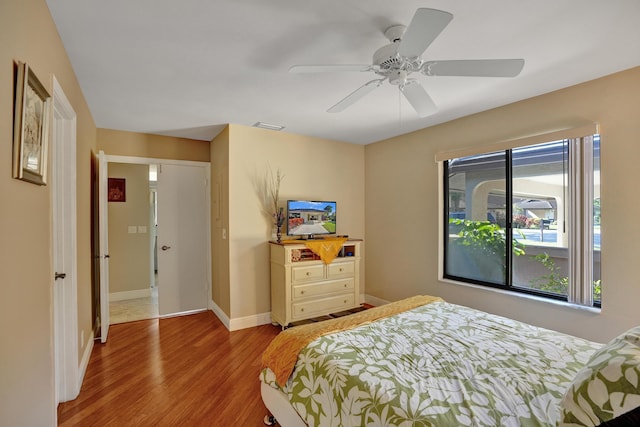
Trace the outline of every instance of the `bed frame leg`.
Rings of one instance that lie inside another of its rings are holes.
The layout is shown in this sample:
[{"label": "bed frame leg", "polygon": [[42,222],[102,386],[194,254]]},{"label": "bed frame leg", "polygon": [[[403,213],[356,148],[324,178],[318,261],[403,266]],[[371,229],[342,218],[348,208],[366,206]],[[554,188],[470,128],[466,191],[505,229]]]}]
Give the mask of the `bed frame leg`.
[{"label": "bed frame leg", "polygon": [[268,426],[272,426],[276,424],[276,420],[274,416],[272,415],[265,415],[264,420],[263,419],[264,424]]}]

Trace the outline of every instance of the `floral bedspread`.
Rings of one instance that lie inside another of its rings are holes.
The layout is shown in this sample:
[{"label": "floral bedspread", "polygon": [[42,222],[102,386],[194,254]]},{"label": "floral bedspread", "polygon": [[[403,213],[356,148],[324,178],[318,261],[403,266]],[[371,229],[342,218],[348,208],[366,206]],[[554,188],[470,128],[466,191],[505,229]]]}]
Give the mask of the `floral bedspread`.
[{"label": "floral bedspread", "polygon": [[[310,426],[555,426],[560,414],[558,405],[569,384],[599,344],[445,302],[435,302],[376,322],[316,339],[300,353],[294,371],[283,390],[300,416]],[[276,387],[274,374],[266,368],[261,375],[264,382]]]}]

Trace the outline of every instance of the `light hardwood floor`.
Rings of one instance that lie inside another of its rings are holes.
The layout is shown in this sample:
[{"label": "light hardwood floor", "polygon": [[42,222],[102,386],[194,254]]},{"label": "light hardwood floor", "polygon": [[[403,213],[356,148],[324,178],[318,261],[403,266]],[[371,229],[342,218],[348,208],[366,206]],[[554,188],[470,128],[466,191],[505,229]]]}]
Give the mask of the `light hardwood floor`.
[{"label": "light hardwood floor", "polygon": [[211,311],[180,317],[139,321],[111,326],[107,344],[96,343],[91,356],[80,395],[76,400],[60,404],[58,408],[59,426],[262,426],[266,410],[260,398],[259,376],[261,353],[281,328],[269,325],[229,332]]}]

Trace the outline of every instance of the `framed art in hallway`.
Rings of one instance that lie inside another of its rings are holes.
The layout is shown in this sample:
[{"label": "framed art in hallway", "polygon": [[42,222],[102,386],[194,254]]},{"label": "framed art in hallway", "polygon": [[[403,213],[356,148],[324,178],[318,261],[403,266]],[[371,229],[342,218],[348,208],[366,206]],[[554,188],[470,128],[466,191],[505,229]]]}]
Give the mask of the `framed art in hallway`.
[{"label": "framed art in hallway", "polygon": [[126,202],[126,182],[125,178],[108,178],[108,202]]},{"label": "framed art in hallway", "polygon": [[51,97],[46,89],[26,63],[18,62],[16,71],[14,117],[13,166],[13,177],[40,185],[46,185],[47,163],[49,128],[50,104]]}]

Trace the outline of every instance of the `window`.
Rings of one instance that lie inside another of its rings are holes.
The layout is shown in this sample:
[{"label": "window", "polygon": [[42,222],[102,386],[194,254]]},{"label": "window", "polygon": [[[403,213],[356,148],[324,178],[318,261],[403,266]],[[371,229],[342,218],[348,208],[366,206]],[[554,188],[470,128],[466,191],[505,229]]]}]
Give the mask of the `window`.
[{"label": "window", "polygon": [[538,295],[588,306],[601,304],[600,247],[600,137],[595,136],[557,140],[444,160],[444,277],[456,280]]}]

